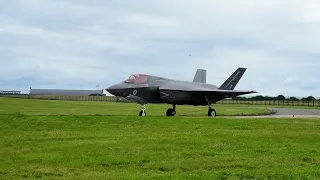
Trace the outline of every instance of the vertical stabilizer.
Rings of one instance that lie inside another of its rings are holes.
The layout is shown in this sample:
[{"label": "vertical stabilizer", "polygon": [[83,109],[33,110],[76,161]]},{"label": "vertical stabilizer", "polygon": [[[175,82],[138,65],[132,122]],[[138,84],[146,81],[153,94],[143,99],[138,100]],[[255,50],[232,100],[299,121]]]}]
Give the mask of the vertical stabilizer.
[{"label": "vertical stabilizer", "polygon": [[236,86],[243,75],[245,73],[246,69],[247,68],[243,68],[239,67],[223,84],[219,87],[219,89],[228,90],[233,90]]},{"label": "vertical stabilizer", "polygon": [[193,82],[206,83],[206,70],[204,69],[197,69],[196,73],[194,77]]}]

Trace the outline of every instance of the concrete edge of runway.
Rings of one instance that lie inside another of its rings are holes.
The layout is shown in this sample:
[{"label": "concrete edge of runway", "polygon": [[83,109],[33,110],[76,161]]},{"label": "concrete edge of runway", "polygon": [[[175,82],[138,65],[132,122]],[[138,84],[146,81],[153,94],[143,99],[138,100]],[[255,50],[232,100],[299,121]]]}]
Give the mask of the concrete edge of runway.
[{"label": "concrete edge of runway", "polygon": [[270,113],[269,115],[253,116],[235,116],[232,118],[320,118],[320,109],[307,109],[289,108],[269,108],[267,109],[271,112]]},{"label": "concrete edge of runway", "polygon": [[295,116],[291,115],[266,115],[262,116],[232,116],[234,117],[230,116],[231,119],[231,117],[234,118],[258,118],[256,119],[261,118],[319,118],[320,120],[320,115],[293,115]]}]

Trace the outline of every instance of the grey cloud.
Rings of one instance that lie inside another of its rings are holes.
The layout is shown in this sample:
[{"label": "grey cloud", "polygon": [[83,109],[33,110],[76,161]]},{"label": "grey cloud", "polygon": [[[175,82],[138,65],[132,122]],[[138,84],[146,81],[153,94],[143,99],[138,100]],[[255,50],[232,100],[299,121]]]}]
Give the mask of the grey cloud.
[{"label": "grey cloud", "polygon": [[[317,73],[320,66],[319,60],[320,40],[318,35],[319,23],[319,17],[310,5],[312,1],[296,2],[284,0],[274,0],[259,2],[252,0],[237,1],[231,0],[226,2],[207,0],[202,1],[182,0],[172,1],[166,0],[159,2],[143,0],[137,1],[122,0],[118,1],[110,1],[98,0],[93,1],[81,0],[15,0],[3,2],[0,8],[0,55],[1,59],[0,74],[0,87],[6,86],[12,88],[27,88],[29,83],[36,87],[58,88],[94,87],[96,83],[104,87],[121,80],[133,73],[147,73],[185,80],[192,80],[196,68],[206,68],[208,72],[208,82],[220,85],[238,66],[248,67],[248,71],[241,81],[238,88],[247,89],[256,89],[264,94],[291,94],[296,93],[300,95],[314,94],[320,96],[316,90],[317,84],[315,79],[307,83],[301,82],[307,79],[312,79]],[[289,81],[294,77],[298,79]]]}]

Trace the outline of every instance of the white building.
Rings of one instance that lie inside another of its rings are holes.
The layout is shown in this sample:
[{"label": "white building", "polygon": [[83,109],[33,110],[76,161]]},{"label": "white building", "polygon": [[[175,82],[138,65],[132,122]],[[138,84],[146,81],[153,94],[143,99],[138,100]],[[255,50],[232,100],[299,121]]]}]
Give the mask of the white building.
[{"label": "white building", "polygon": [[21,94],[21,91],[10,91],[0,90],[0,94],[11,95],[17,94]]}]

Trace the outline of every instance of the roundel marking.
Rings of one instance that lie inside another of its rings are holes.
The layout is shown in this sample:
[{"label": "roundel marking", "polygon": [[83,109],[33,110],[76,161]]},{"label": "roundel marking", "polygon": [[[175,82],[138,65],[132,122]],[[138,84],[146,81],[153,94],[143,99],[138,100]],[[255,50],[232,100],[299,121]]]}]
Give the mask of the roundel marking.
[{"label": "roundel marking", "polygon": [[136,95],[137,94],[137,90],[134,90],[133,93],[133,95]]}]

